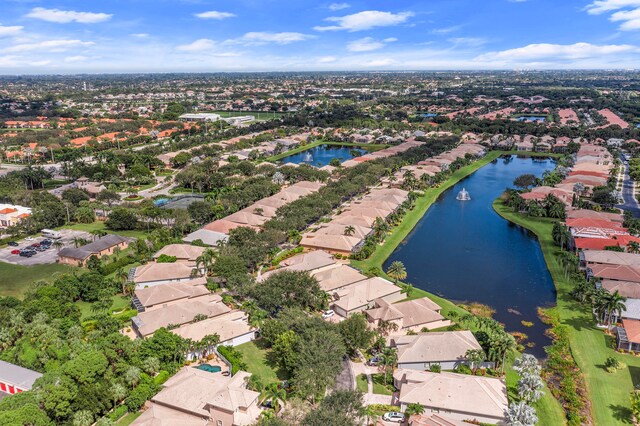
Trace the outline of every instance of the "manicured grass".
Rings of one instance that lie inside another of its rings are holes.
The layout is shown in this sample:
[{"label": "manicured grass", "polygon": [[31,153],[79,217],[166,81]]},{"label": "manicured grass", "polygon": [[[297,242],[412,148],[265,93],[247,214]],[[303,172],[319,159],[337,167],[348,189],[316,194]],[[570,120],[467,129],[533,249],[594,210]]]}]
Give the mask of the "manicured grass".
[{"label": "manicured grass", "polygon": [[39,280],[52,280],[56,274],[61,273],[69,272],[74,269],[70,266],[58,264],[51,264],[27,266],[17,265],[0,262],[0,296],[7,296],[22,297],[29,285]]},{"label": "manicured grass", "polygon": [[[570,329],[569,337],[572,353],[584,376],[590,401],[593,425],[619,425],[630,424],[629,394],[640,381],[640,357],[616,352],[613,348],[613,339],[595,326],[595,322],[589,308],[575,301],[569,294],[573,285],[565,279],[562,267],[558,262],[558,256],[562,250],[553,243],[551,235],[554,220],[533,218],[513,212],[499,200],[494,203],[494,208],[502,217],[535,233],[540,243],[546,263],[554,281],[557,292],[557,308],[562,323]],[[627,366],[614,373],[607,373],[602,366],[607,357],[614,357]]]},{"label": "manicured grass", "polygon": [[356,377],[356,384],[357,390],[365,394],[368,393],[368,384],[367,379],[365,374],[361,374]]},{"label": "manicured grass", "polygon": [[279,371],[270,358],[270,350],[264,347],[263,343],[260,340],[248,342],[235,347],[236,349],[243,354],[243,360],[247,365],[247,369],[249,373],[259,376],[263,384],[266,385],[273,383],[278,383],[283,380],[287,379],[286,375],[281,371]]},{"label": "manicured grass", "polygon": [[265,161],[270,162],[276,162],[292,155],[303,152],[321,145],[328,145],[352,147],[364,149],[370,152],[372,152],[389,147],[389,145],[383,144],[362,144],[346,142],[337,142],[321,140],[313,142],[271,157],[266,158]]},{"label": "manicured grass", "polygon": [[131,424],[135,420],[143,414],[142,412],[136,412],[132,413],[129,413],[122,417],[116,424],[118,426],[127,426]]},{"label": "manicured grass", "polygon": [[[112,305],[110,309],[110,313],[116,311],[118,312],[130,307],[130,298],[122,295],[123,294],[117,294],[112,297]],[[86,302],[82,301],[78,301],[75,303],[79,306],[81,314],[81,321],[95,314],[91,310],[91,303]]]},{"label": "manicured grass", "polygon": [[375,394],[388,395],[392,395],[395,390],[392,383],[393,379],[391,373],[388,373],[387,378],[387,383],[385,386],[385,377],[384,373],[377,373],[371,375],[373,384],[373,393]]}]

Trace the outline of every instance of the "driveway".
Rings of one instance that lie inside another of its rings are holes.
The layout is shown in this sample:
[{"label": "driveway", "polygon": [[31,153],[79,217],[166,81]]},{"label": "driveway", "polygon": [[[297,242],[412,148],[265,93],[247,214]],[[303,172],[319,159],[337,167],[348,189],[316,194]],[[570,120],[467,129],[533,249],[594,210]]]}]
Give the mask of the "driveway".
[{"label": "driveway", "polygon": [[[43,252],[38,252],[30,258],[18,256],[20,255],[11,254],[11,250],[18,250],[45,239],[44,237],[35,237],[32,241],[18,240],[19,247],[12,247],[10,246],[0,249],[0,262],[27,266],[32,265],[56,263],[58,258],[57,254],[58,250],[53,246],[49,249]],[[93,236],[87,232],[70,230],[59,230],[62,237],[60,240],[64,245],[64,247],[74,247],[73,239],[77,237],[86,239],[92,242]]]}]

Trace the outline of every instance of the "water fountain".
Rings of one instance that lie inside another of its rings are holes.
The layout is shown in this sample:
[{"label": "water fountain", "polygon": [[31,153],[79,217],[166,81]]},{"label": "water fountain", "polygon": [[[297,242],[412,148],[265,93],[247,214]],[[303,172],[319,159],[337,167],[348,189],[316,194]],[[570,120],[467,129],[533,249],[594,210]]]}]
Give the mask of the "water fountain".
[{"label": "water fountain", "polygon": [[457,200],[462,201],[467,201],[471,200],[470,196],[468,192],[464,187],[458,194],[456,198]]},{"label": "water fountain", "polygon": [[307,152],[304,157],[303,162],[308,163],[310,163],[309,164],[313,162],[313,157],[311,153],[309,152]]}]

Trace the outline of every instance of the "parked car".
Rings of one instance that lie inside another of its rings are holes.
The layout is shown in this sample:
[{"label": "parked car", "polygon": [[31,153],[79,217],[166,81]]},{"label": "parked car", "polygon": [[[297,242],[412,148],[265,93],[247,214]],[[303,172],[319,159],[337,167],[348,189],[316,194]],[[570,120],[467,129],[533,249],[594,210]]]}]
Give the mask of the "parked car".
[{"label": "parked car", "polygon": [[9,243],[8,241],[8,245],[12,247],[17,247],[19,244],[18,243],[14,241],[10,241]]},{"label": "parked car", "polygon": [[381,361],[380,359],[377,355],[373,357],[367,362],[368,365],[373,366],[377,366],[380,362]]},{"label": "parked car", "polygon": [[25,240],[28,241],[32,241],[35,239],[32,237],[26,237]]},{"label": "parked car", "polygon": [[15,249],[17,250],[13,250],[12,249],[11,254],[15,255],[19,255],[20,254],[20,250]]},{"label": "parked car", "polygon": [[332,310],[327,310],[322,314],[322,318],[326,319],[331,317],[336,313]]},{"label": "parked car", "polygon": [[405,417],[403,413],[399,412],[386,412],[381,418],[385,421],[395,422],[400,423],[404,421]]}]

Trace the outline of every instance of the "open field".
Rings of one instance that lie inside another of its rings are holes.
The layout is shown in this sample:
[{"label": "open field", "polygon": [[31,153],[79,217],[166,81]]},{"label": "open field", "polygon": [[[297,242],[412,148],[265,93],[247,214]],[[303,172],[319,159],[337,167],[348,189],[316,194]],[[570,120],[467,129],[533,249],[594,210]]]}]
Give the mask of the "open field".
[{"label": "open field", "polygon": [[72,267],[66,265],[54,264],[48,264],[28,266],[17,265],[0,262],[0,296],[8,296],[21,297],[30,284],[39,280],[51,280],[56,273],[63,273],[73,271]]},{"label": "open field", "polygon": [[[542,218],[533,218],[513,212],[498,199],[493,206],[497,213],[504,218],[533,232],[539,240],[547,266],[552,276],[557,292],[557,309],[560,315],[561,323],[568,327],[571,350],[575,360],[582,371],[587,385],[594,425],[620,425],[631,424],[630,418],[629,395],[640,382],[640,357],[616,352],[612,349],[613,339],[595,326],[595,322],[589,308],[575,301],[569,294],[573,287],[565,278],[557,257],[561,251],[553,242],[551,234],[554,220]],[[603,367],[604,361],[611,355],[627,366],[614,373],[607,373]]]},{"label": "open field", "polygon": [[228,111],[220,110],[218,111],[211,111],[211,113],[219,114],[223,118],[229,118],[234,117],[252,115],[257,119],[254,121],[265,121],[280,118],[284,116],[291,115],[291,112],[278,112],[252,111]]}]

